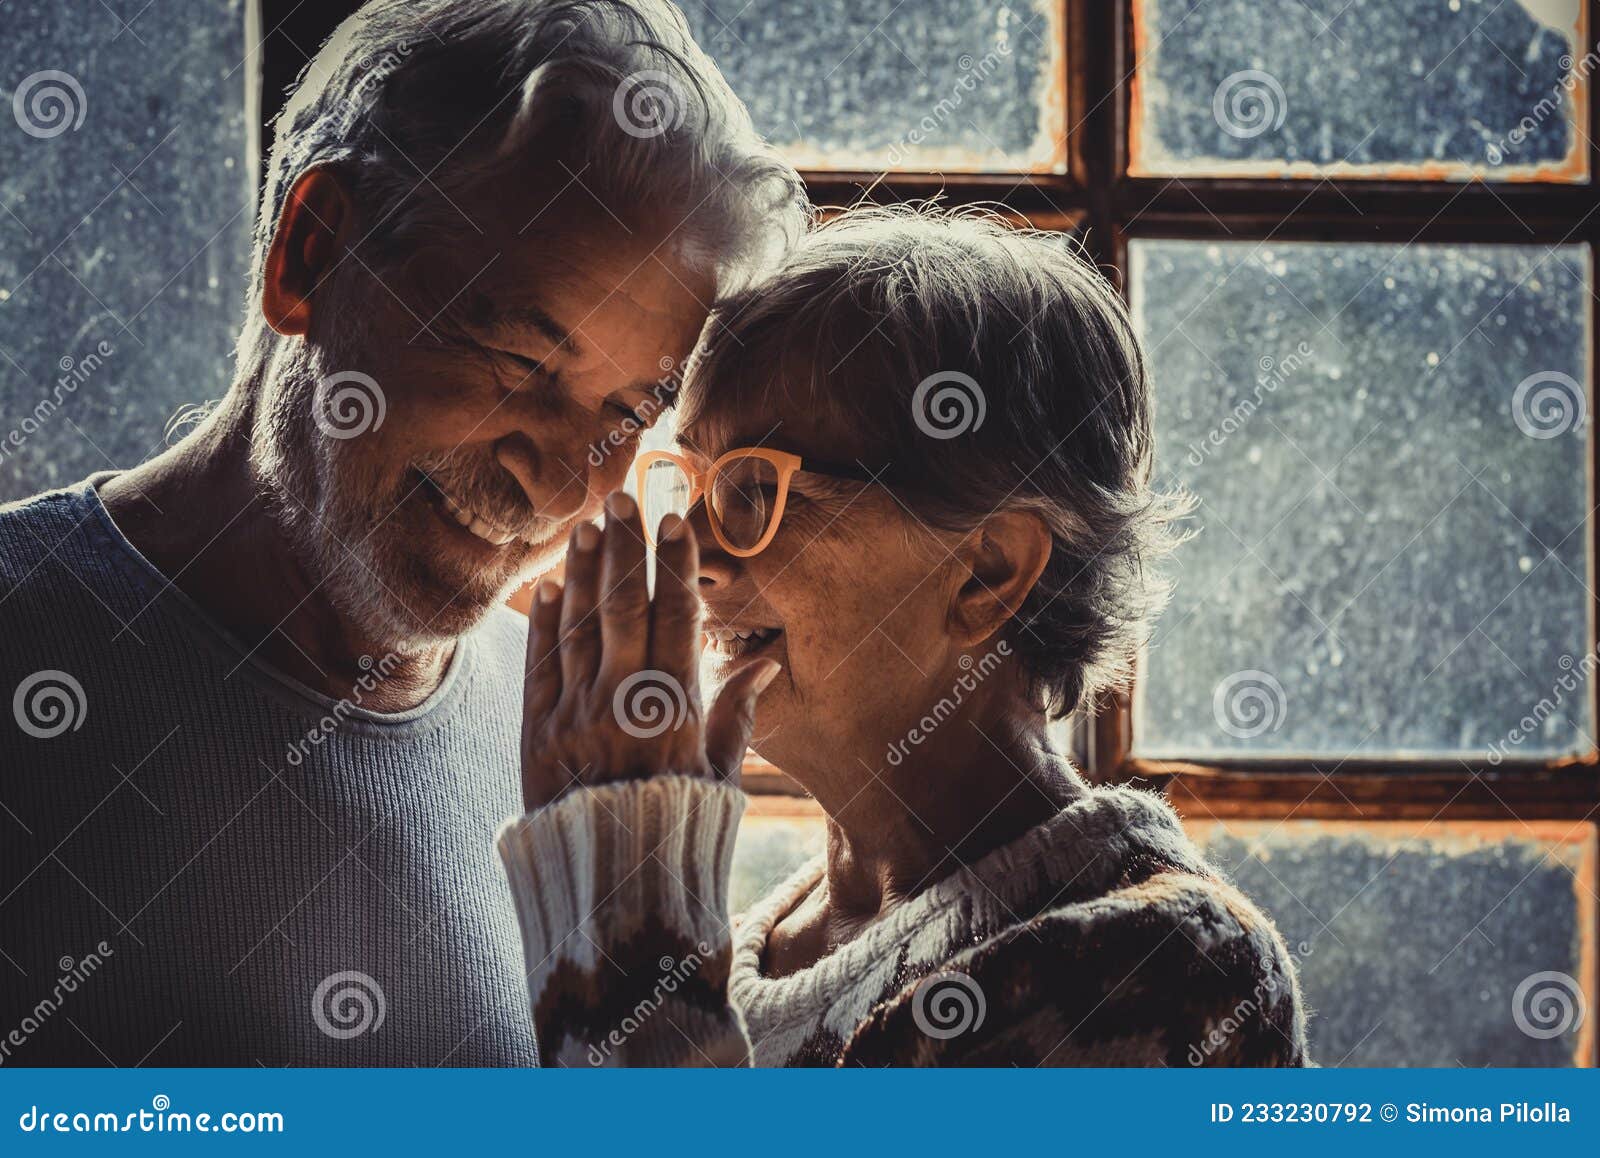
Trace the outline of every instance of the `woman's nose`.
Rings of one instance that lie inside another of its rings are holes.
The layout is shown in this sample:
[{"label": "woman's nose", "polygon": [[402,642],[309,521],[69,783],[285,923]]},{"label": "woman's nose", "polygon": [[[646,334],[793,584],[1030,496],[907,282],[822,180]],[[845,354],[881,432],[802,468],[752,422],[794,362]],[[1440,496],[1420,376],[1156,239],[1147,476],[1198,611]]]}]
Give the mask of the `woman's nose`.
[{"label": "woman's nose", "polygon": [[688,520],[695,533],[699,549],[699,584],[702,592],[730,586],[735,581],[740,561],[722,548],[711,528],[705,502],[701,501],[688,513]]}]

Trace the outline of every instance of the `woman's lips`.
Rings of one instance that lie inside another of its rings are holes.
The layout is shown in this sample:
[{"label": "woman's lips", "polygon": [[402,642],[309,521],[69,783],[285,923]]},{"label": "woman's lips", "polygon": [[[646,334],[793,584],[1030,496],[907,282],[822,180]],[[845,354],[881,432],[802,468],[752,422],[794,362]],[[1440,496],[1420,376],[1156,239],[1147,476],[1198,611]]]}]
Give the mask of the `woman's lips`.
[{"label": "woman's lips", "polygon": [[707,650],[713,655],[725,659],[743,658],[771,648],[783,633],[782,628],[770,627],[752,628],[707,628],[704,633]]}]

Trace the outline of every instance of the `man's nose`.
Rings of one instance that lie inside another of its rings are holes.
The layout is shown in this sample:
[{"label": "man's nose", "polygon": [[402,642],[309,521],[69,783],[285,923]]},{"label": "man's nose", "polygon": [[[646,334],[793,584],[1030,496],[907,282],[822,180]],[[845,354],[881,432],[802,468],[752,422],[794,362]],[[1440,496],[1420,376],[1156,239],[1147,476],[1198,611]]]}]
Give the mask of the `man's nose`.
[{"label": "man's nose", "polygon": [[566,432],[551,431],[551,438],[540,446],[525,432],[517,431],[502,437],[495,445],[495,459],[516,479],[534,510],[543,518],[558,522],[572,518],[581,512],[589,501],[588,445],[580,439],[566,436]]}]

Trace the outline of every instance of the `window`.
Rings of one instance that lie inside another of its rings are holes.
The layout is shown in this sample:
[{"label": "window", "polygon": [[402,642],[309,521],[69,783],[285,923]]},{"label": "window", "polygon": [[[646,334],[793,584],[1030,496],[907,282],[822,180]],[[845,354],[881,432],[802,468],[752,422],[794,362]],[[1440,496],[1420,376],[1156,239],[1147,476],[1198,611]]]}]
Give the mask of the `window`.
[{"label": "window", "polygon": [[[1593,1024],[1548,1030],[1543,1010],[1600,1006],[1597,986],[1595,557],[1593,391],[1596,288],[1595,4],[1567,0],[901,0],[684,0],[687,17],[768,134],[802,166],[818,204],[927,197],[994,204],[1038,227],[1075,234],[1128,294],[1156,376],[1161,479],[1197,494],[1199,535],[1181,555],[1177,596],[1128,693],[1073,723],[1074,747],[1089,778],[1162,787],[1212,856],[1278,923],[1301,965],[1322,1064],[1595,1064]],[[155,4],[124,22],[107,7],[44,9],[0,44],[0,117],[39,95],[39,124],[0,131],[0,500],[147,456],[175,410],[227,375],[263,124],[313,49],[355,4],[261,0],[261,109],[247,108],[237,69],[249,54],[243,0],[206,0],[208,19]],[[757,798],[742,833],[735,888],[748,901],[820,849],[820,815],[779,771],[752,761],[744,781]],[[93,59],[73,55],[78,20],[107,25]],[[144,62],[181,55],[214,65],[151,73]],[[94,377],[52,394],[61,375]]]},{"label": "window", "polygon": [[[690,2],[689,16],[763,127],[802,167],[820,204],[922,196],[998,204],[1040,227],[1073,231],[1124,287],[1148,346],[1156,385],[1161,478],[1197,494],[1199,536],[1180,553],[1177,594],[1129,694],[1075,724],[1081,762],[1091,779],[1163,786],[1215,861],[1274,917],[1299,958],[1322,1064],[1595,1064],[1594,1035],[1531,1024],[1528,1009],[1596,1002],[1596,722],[1592,395],[1596,234],[1592,6],[1573,0],[1361,0],[1068,0],[1064,3],[849,4],[825,20],[807,4]],[[801,801],[762,797],[740,839],[740,883],[750,894],[819,848]],[[939,104],[961,81],[960,59],[996,48],[1002,27],[1015,51],[987,94]],[[754,767],[753,788],[792,790],[775,770]],[[1052,149],[1022,145],[1051,122],[1064,127]],[[1037,85],[1050,59],[1062,61],[1061,84]],[[903,145],[910,126],[926,125],[920,153]]]},{"label": "window", "polygon": [[[230,378],[238,321],[238,294],[248,266],[257,128],[245,101],[249,71],[244,0],[205,0],[197,7],[151,6],[119,16],[105,5],[35,5],[26,16],[8,13],[0,43],[0,346],[0,503],[71,483],[95,471],[129,466],[164,448],[166,425],[184,406],[218,396]],[[184,69],[151,69],[150,60],[181,58]]]}]

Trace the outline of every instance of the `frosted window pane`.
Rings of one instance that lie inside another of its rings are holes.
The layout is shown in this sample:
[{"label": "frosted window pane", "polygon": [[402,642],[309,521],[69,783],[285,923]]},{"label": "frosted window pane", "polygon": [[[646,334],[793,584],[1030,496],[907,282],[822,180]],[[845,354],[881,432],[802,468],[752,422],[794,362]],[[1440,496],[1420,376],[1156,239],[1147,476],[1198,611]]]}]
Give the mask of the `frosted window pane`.
[{"label": "frosted window pane", "polygon": [[252,199],[245,96],[251,66],[246,63],[244,0],[196,0],[180,5],[106,4],[76,0],[7,7],[0,36],[0,502],[75,481],[94,471],[134,465],[162,447],[164,426],[183,405],[220,397],[228,387],[248,255]]},{"label": "frosted window pane", "polygon": [[1255,0],[1136,0],[1139,45],[1133,171],[1150,174],[1252,174],[1312,176],[1338,172],[1353,176],[1460,180],[1479,173],[1497,179],[1588,180],[1587,144],[1578,123],[1594,62],[1588,59],[1581,0],[1301,0],[1265,4]]},{"label": "frosted window pane", "polygon": [[1274,920],[1298,965],[1306,1003],[1315,1013],[1308,1026],[1311,1056],[1323,1066],[1571,1066],[1582,1047],[1585,1018],[1595,1016],[1596,994],[1580,991],[1586,974],[1584,907],[1595,903],[1595,830],[1592,824],[1339,823],[1285,822],[1191,823],[1187,828],[1212,859]]},{"label": "frosted window pane", "polygon": [[1059,0],[920,0],[912,5],[899,0],[685,0],[682,5],[698,38],[749,106],[758,128],[800,167],[820,169],[1064,170],[1064,38]]},{"label": "frosted window pane", "polygon": [[1180,551],[1176,600],[1159,624],[1135,698],[1135,751],[1158,758],[1202,754],[1355,756],[1488,754],[1489,758],[1540,758],[1592,749],[1590,609],[1586,567],[1590,276],[1586,247],[1149,241],[1130,245],[1132,300],[1156,381],[1160,473],[1198,495],[1200,535]]},{"label": "frosted window pane", "polygon": [[741,823],[736,842],[730,881],[730,907],[734,913],[742,912],[775,888],[803,864],[824,850],[825,834],[822,819],[819,815],[784,817],[747,815]]}]

